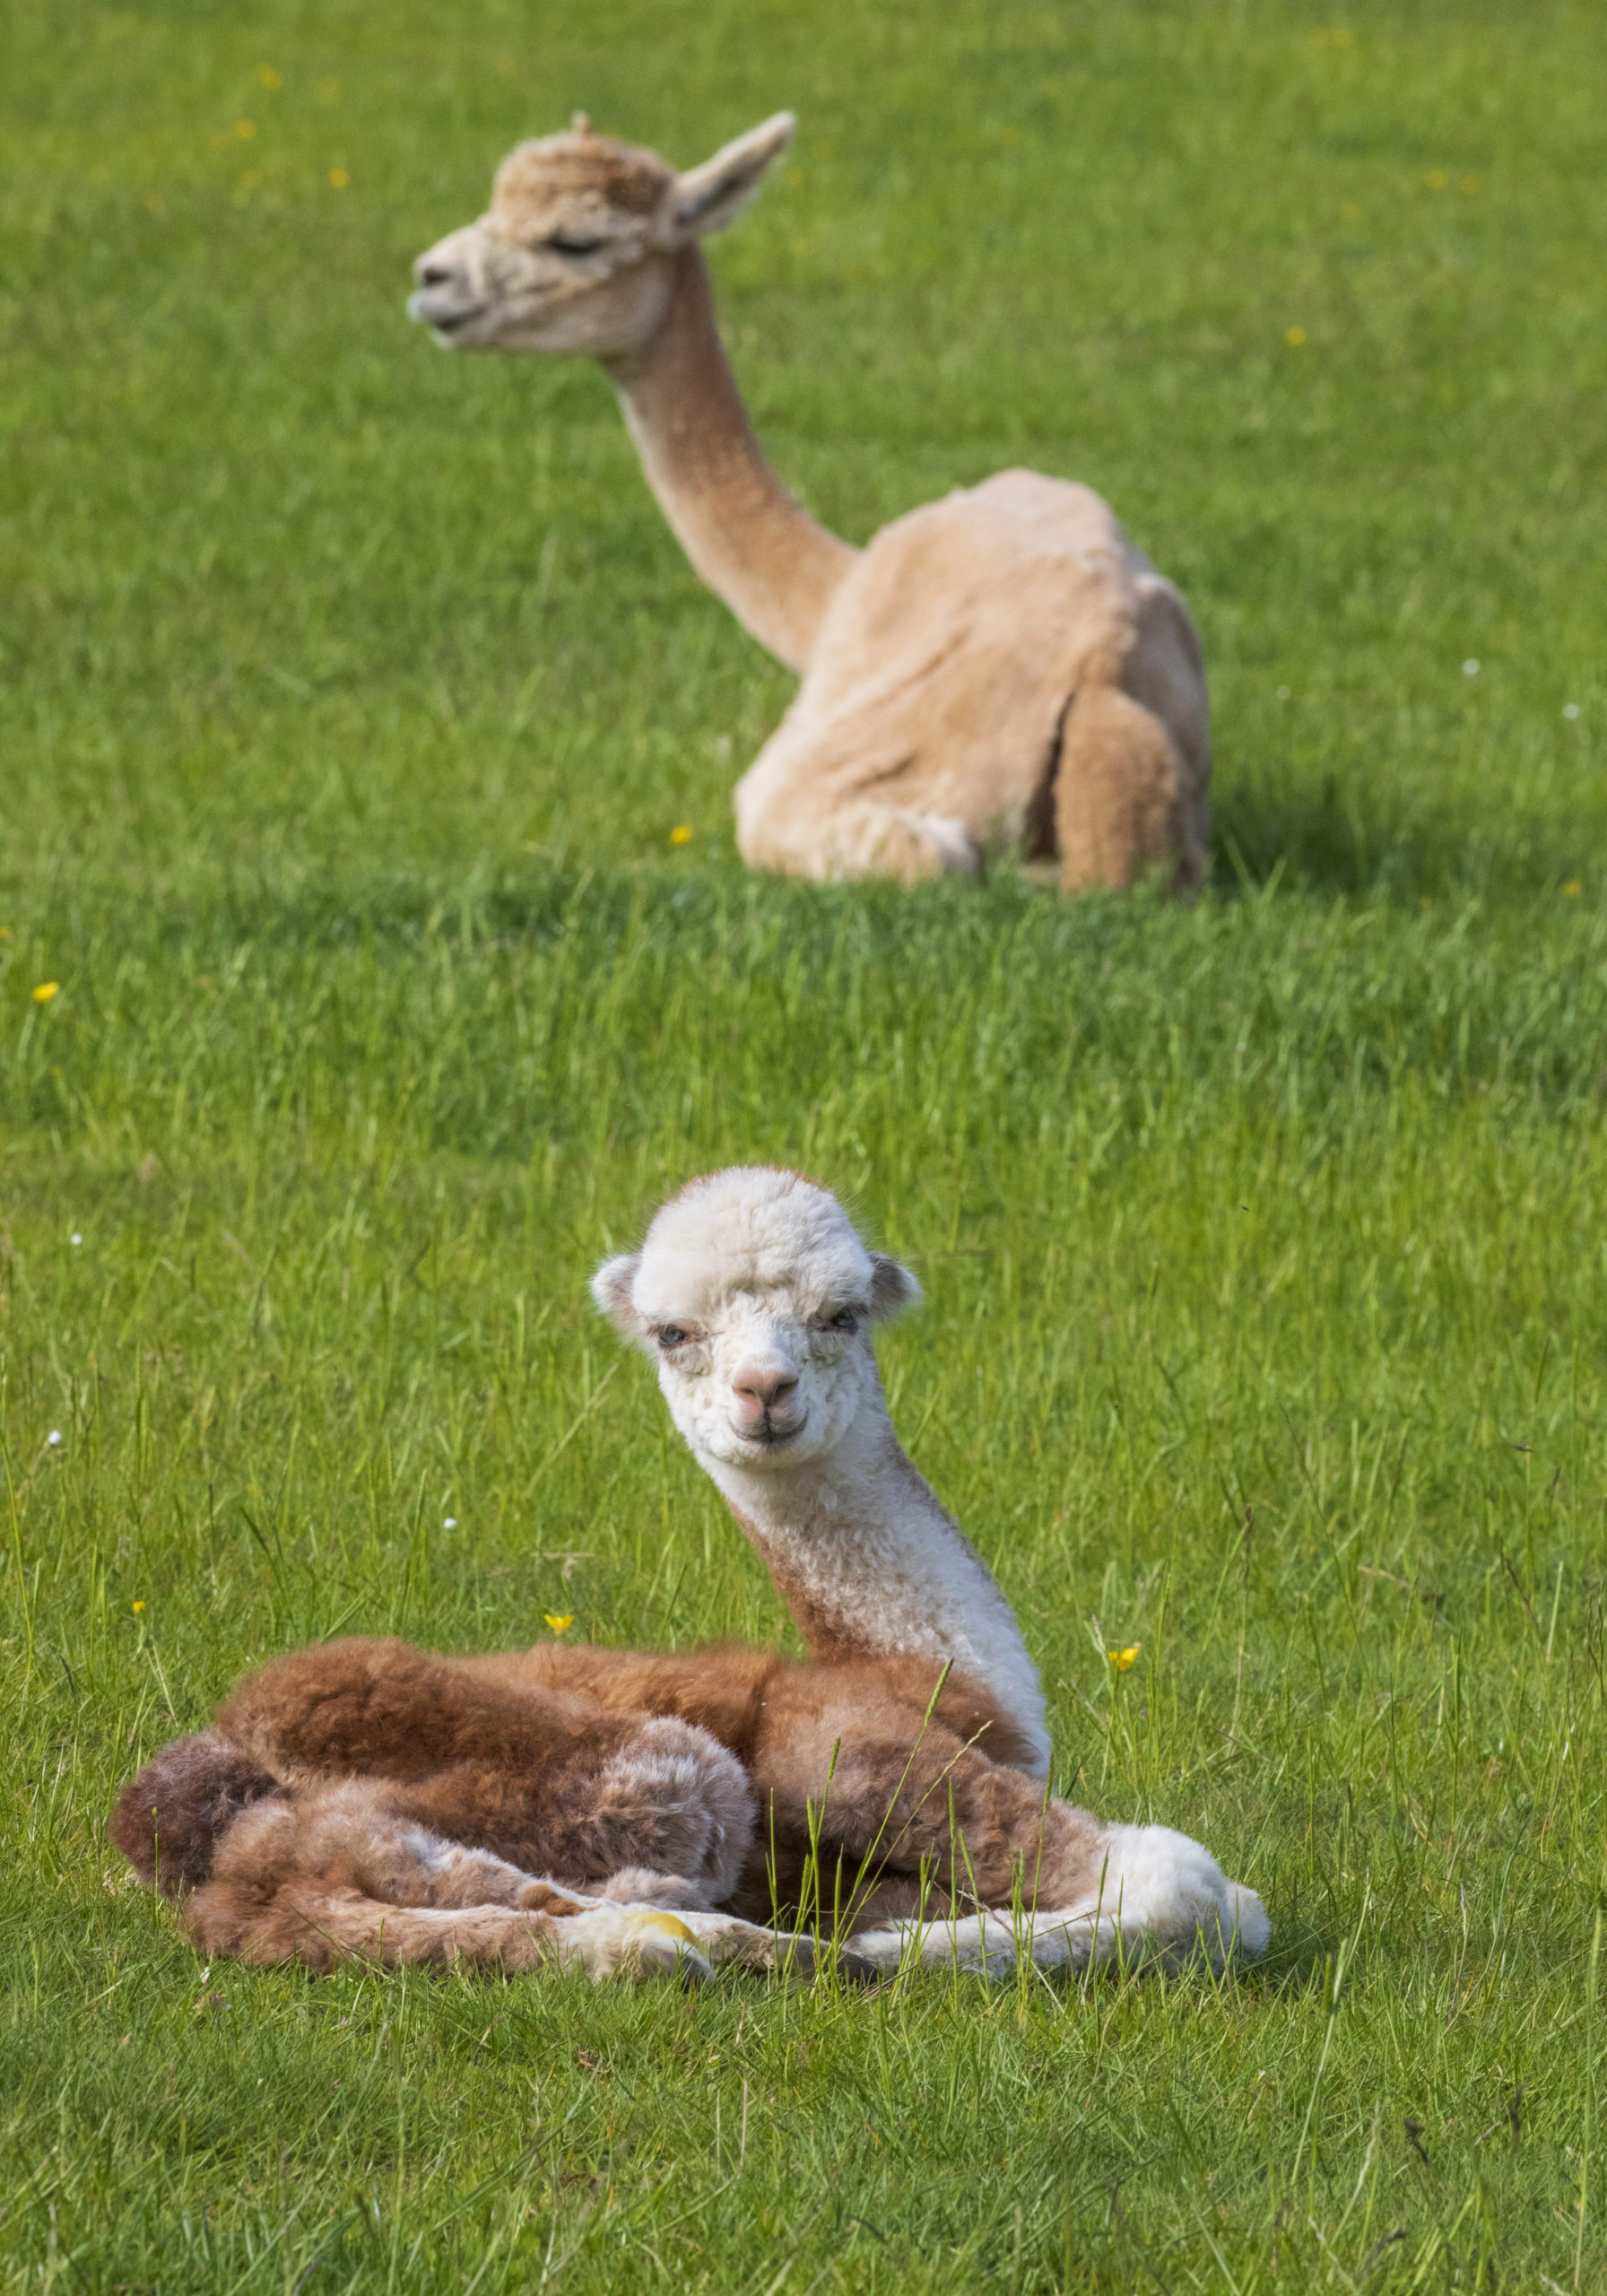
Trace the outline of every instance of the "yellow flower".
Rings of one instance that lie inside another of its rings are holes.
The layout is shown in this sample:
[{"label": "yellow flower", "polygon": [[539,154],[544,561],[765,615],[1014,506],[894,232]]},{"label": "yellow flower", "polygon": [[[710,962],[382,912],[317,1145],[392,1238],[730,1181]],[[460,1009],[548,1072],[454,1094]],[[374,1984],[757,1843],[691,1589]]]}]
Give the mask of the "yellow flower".
[{"label": "yellow flower", "polygon": [[693,835],[692,829],[687,825],[679,825],[672,829],[670,835],[670,840],[673,845],[681,846],[689,842]]},{"label": "yellow flower", "polygon": [[1564,897],[1574,898],[1579,897],[1582,892],[1582,881],[1575,879],[1567,882],[1563,888]]},{"label": "yellow flower", "polygon": [[60,984],[55,981],[47,981],[35,986],[31,992],[32,1000],[42,1004],[48,1004],[58,994]]},{"label": "yellow flower", "polygon": [[1142,1646],[1135,1645],[1124,1648],[1109,1648],[1107,1653],[1108,1660],[1119,1672],[1125,1672],[1131,1669],[1138,1657]]},{"label": "yellow flower", "polygon": [[255,76],[261,86],[269,91],[280,89],[283,84],[282,74],[269,64],[259,64],[256,68]]},{"label": "yellow flower", "polygon": [[556,1633],[561,1634],[573,1623],[574,1614],[562,1614],[543,1613],[548,1626]]},{"label": "yellow flower", "polygon": [[248,118],[242,118],[235,121],[233,132],[236,137],[241,140],[251,140],[256,133],[256,122]]},{"label": "yellow flower", "polygon": [[1306,329],[1296,324],[1286,330],[1285,342],[1290,347],[1299,347],[1307,342]]},{"label": "yellow flower", "polygon": [[1436,190],[1440,190],[1446,188],[1447,178],[1445,170],[1435,170],[1427,173],[1423,178],[1426,187]]},{"label": "yellow flower", "polygon": [[351,179],[349,171],[343,167],[337,166],[330,170],[329,181],[332,187],[337,189],[343,189],[349,186]]},{"label": "yellow flower", "polygon": [[133,1603],[132,1608],[135,1614],[139,1614],[143,1613],[146,1607],[144,1600],[137,1600]]}]

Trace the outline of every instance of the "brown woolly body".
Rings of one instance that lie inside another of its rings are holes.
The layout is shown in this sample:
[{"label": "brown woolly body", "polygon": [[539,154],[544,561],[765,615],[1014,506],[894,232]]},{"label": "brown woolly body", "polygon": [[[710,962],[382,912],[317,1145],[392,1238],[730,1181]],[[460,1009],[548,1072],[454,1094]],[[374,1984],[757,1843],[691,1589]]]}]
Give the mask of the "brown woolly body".
[{"label": "brown woolly body", "polygon": [[237,1950],[256,1919],[253,1959],[300,1916],[269,1908],[317,1821],[321,1883],[399,1906],[421,1883],[384,1870],[395,1830],[486,1853],[518,1874],[559,1876],[517,1901],[562,1912],[567,1891],[598,1890],[631,1867],[700,1880],[697,1823],[641,1792],[630,1759],[651,1718],[688,1725],[729,1751],[751,1783],[760,1814],[724,1909],[751,1922],[769,1922],[798,1909],[814,1828],[824,1852],[823,1901],[850,1908],[850,1927],[867,1927],[925,1905],[936,1916],[954,1902],[956,1832],[964,1836],[972,1873],[960,1894],[1007,1904],[1021,1874],[1056,1903],[1067,1876],[1040,1831],[1043,1795],[1008,1763],[1023,1756],[1020,1732],[979,1686],[919,1659],[856,1655],[817,1665],[734,1647],[671,1656],[560,1644],[470,1657],[434,1657],[395,1640],[353,1638],[285,1656],[256,1671],[220,1709],[212,1730],[166,1750],[124,1791],[112,1821],[113,1838],[145,1879],[175,1896],[197,1892],[187,1925],[207,1950]]}]

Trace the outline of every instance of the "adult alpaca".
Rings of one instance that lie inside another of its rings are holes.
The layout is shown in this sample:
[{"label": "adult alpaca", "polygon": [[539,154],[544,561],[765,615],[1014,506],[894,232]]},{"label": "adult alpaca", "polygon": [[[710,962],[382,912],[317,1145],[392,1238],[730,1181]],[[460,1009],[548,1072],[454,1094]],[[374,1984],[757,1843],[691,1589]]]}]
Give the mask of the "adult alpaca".
[{"label": "adult alpaca", "polygon": [[[616,1909],[552,1903],[588,1874],[606,1877],[609,1895],[667,1895],[712,1956],[764,1963],[801,1949],[758,1926],[779,1906],[796,1910],[812,1857],[861,1959],[886,1966],[903,1956],[987,1967],[1016,1954],[1023,1907],[1036,1961],[1080,1962],[1115,1948],[1169,1961],[1262,1951],[1269,1933],[1258,1898],[1232,1885],[1201,1848],[1164,1828],[1106,1825],[1042,1791],[1049,1749],[1037,1675],[998,1587],[897,1444],[868,1335],[916,1292],[897,1263],[870,1255],[833,1196],[795,1173],[742,1168],[695,1183],[656,1216],[640,1255],[607,1263],[594,1290],[621,1329],[654,1352],[675,1421],[760,1552],[815,1655],[808,1664],[725,1648],[665,1657],[550,1644],[499,1657],[436,1659],[394,1644],[350,1641],[276,1661],[242,1686],[206,1737],[167,1751],[124,1795],[116,1837],[143,1871],[152,1864],[152,1805],[160,1839],[194,1842],[191,1932],[211,1948],[318,1960],[331,1881],[357,1895],[334,1941],[412,1958],[553,1952],[595,1931],[604,1956],[631,1935]],[[682,1778],[670,1796],[646,1752],[652,1732],[676,1732]],[[411,1933],[386,1904],[475,1909]],[[538,1946],[523,1944],[525,1914],[482,1904],[491,1897],[547,1920]],[[214,1798],[187,1820],[188,1764]],[[739,1794],[759,1796],[760,1828],[743,1837]],[[681,1876],[621,1877],[627,1857]],[[625,1813],[597,1748],[625,1772]],[[265,1814],[244,1803],[303,1796]]]},{"label": "adult alpaca", "polygon": [[898,518],[858,552],[822,528],[787,492],[757,444],[719,339],[700,239],[734,221],[793,135],[792,115],[780,113],[683,175],[650,151],[594,134],[578,115],[572,132],[518,145],[498,170],[490,211],[418,258],[410,312],[452,346],[587,354],[601,360],[617,390],[651,487],[696,570],[755,637],[804,679],[792,708],[736,788],[738,845],[750,864],[818,879],[887,875],[908,882],[977,865],[992,845],[1060,858],[1063,886],[1122,885],[1157,869],[1185,891],[1203,874],[1211,762],[1206,687],[1196,634],[1179,594],[1125,537],[1109,508],[1088,488],[1014,469]]}]

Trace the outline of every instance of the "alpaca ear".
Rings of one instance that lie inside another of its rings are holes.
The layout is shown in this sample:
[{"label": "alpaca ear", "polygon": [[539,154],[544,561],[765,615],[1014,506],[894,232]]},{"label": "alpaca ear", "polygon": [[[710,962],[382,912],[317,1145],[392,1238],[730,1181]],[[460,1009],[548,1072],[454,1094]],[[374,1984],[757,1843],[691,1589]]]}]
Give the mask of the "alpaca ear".
[{"label": "alpaca ear", "polygon": [[672,216],[673,236],[678,239],[700,237],[727,227],[755,196],[766,172],[790,142],[796,126],[794,115],[783,111],[721,149],[705,163],[679,176],[673,196]]},{"label": "alpaca ear", "polygon": [[873,1319],[879,1322],[890,1320],[920,1300],[921,1288],[916,1277],[899,1262],[885,1255],[873,1254],[873,1271],[870,1291],[870,1309]]},{"label": "alpaca ear", "polygon": [[644,1325],[633,1304],[630,1293],[640,1260],[638,1255],[620,1255],[602,1264],[591,1280],[590,1288],[595,1303],[626,1340],[639,1341],[644,1335]]}]

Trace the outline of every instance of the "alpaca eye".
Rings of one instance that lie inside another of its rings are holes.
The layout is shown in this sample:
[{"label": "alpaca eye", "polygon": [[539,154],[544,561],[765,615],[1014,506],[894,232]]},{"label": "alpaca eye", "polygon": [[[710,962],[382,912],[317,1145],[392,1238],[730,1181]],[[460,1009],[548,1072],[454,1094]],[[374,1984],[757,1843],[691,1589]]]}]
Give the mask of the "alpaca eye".
[{"label": "alpaca eye", "polygon": [[564,257],[584,257],[598,252],[604,244],[604,239],[559,236],[550,238],[547,243],[550,248]]},{"label": "alpaca eye", "polygon": [[684,1343],[688,1335],[682,1328],[674,1326],[665,1326],[656,1333],[657,1343],[662,1349],[668,1352]]},{"label": "alpaca eye", "polygon": [[837,1330],[850,1333],[857,1329],[858,1315],[853,1309],[844,1309],[835,1313],[830,1319],[830,1327]]}]

